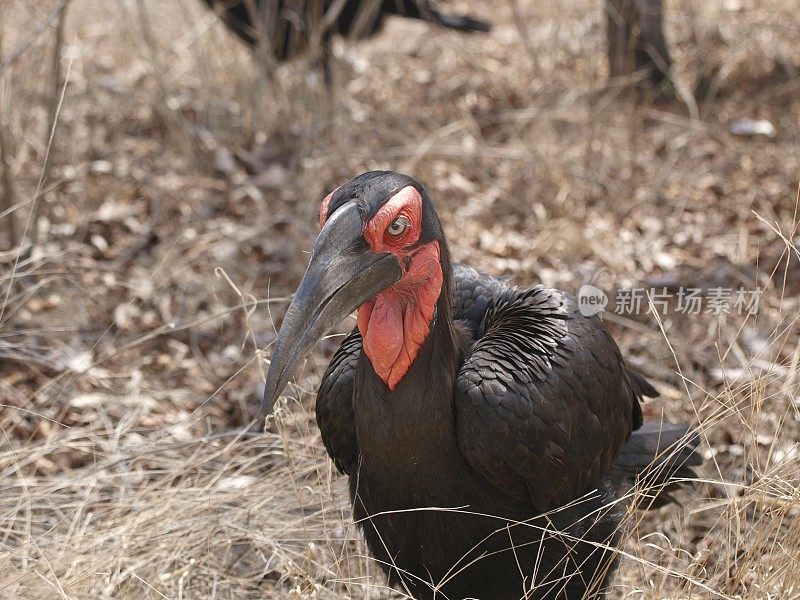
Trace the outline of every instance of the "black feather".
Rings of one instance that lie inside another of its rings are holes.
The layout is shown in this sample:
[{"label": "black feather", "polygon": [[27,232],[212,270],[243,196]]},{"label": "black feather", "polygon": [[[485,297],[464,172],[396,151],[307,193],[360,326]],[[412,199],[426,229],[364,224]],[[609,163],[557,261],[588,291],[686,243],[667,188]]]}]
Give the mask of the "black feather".
[{"label": "black feather", "polygon": [[679,488],[681,480],[697,478],[693,468],[701,465],[703,461],[698,451],[699,439],[696,433],[687,425],[664,422],[648,422],[632,434],[615,461],[610,478],[622,493],[628,493],[634,485],[638,483],[638,490],[644,497],[639,505],[646,508],[658,508],[675,500],[671,493]]}]

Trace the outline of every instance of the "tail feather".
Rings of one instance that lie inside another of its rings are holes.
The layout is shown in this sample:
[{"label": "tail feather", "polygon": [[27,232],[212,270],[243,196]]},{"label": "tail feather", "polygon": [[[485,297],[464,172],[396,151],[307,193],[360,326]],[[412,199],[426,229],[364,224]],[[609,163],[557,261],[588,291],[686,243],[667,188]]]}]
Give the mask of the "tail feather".
[{"label": "tail feather", "polygon": [[431,14],[434,22],[443,27],[453,29],[464,32],[489,32],[492,26],[488,23],[465,15],[454,15],[444,14],[434,10]]},{"label": "tail feather", "polygon": [[[658,391],[647,381],[643,375],[632,369],[629,369],[629,373],[634,384],[635,389],[639,395],[651,398],[655,398],[659,395]],[[665,424],[671,426],[675,424]]]},{"label": "tail feather", "polygon": [[617,486],[627,491],[639,480],[639,489],[645,498],[641,504],[641,508],[657,508],[676,500],[671,495],[679,486],[679,480],[697,477],[693,468],[702,465],[702,458],[697,450],[699,443],[697,435],[687,425],[663,422],[647,422],[632,433],[616,460],[612,472],[612,479]]}]

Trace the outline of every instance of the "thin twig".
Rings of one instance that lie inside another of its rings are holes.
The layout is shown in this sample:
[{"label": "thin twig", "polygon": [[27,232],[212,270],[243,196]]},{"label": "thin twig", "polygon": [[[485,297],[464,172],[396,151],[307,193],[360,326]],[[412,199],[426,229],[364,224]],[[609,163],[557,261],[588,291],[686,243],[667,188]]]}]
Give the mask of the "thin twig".
[{"label": "thin twig", "polygon": [[0,108],[0,186],[2,189],[0,192],[0,213],[8,212],[8,218],[6,222],[6,227],[8,242],[8,248],[13,249],[18,241],[15,216],[12,208],[15,204],[15,194],[14,183],[11,174],[11,144],[10,139],[2,120],[2,111]]},{"label": "thin twig", "polygon": [[11,151],[11,142],[2,120],[2,110],[0,110],[0,187],[2,187],[0,194],[0,213],[8,212],[6,224],[6,228],[8,241],[8,248],[13,249],[16,245],[18,240],[17,236],[16,221],[13,209],[11,208],[15,206],[15,194],[14,183],[11,174],[11,163],[10,159]]},{"label": "thin twig", "polygon": [[[6,225],[9,249],[13,249],[17,242],[16,220],[12,208],[16,205],[14,184],[11,174],[11,141],[4,125],[2,107],[0,105],[0,188],[0,215],[8,212],[8,218]],[[0,5],[0,64],[2,63],[3,33],[2,5]]]},{"label": "thin twig", "polygon": [[[64,86],[62,79],[62,59],[64,40],[64,28],[69,0],[61,3],[54,35],[54,43],[51,66],[52,80],[53,87],[51,91],[49,114],[49,121],[53,130],[61,97],[61,91]],[[34,203],[32,209],[32,220],[33,228],[31,232],[31,243],[35,246],[38,242],[39,233],[38,222],[42,210],[43,200]],[[48,180],[54,156],[56,152],[55,139],[52,138],[50,150],[46,153],[43,169],[43,182]]]}]

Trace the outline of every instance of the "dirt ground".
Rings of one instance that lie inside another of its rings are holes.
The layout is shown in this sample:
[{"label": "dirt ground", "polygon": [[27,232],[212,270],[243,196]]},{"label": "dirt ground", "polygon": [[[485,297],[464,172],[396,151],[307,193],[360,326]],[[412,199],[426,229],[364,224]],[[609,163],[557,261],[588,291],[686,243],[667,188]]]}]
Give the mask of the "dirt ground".
[{"label": "dirt ground", "polygon": [[[0,197],[13,188],[13,204],[0,218],[0,598],[321,598],[403,598],[388,587],[351,521],[345,484],[327,458],[313,419],[314,391],[339,335],[321,342],[280,407],[271,433],[250,433],[276,328],[305,267],[316,230],[315,214],[324,195],[362,170],[385,168],[410,173],[429,187],[457,261],[525,283],[540,282],[576,293],[587,282],[609,292],[628,289],[699,289],[706,304],[718,289],[762,291],[756,313],[734,309],[684,314],[672,303],[665,314],[606,312],[605,318],[625,355],[662,393],[645,406],[647,417],[689,422],[699,430],[706,463],[678,505],[631,516],[612,598],[800,598],[800,215],[800,2],[796,0],[668,0],[667,35],[674,49],[676,93],[653,100],[606,76],[604,18],[599,0],[531,1],[499,1],[457,0],[445,5],[494,22],[489,35],[462,35],[399,19],[391,19],[379,36],[361,43],[336,42],[335,89],[328,93],[313,66],[297,60],[269,74],[195,0],[71,0],[57,74],[53,66],[55,21],[43,28],[57,1],[0,0],[0,129],[9,166]],[[769,121],[774,131],[734,133],[745,119]],[[27,50],[8,65],[13,50],[28,42]],[[13,217],[18,241],[12,246],[8,224]]]}]

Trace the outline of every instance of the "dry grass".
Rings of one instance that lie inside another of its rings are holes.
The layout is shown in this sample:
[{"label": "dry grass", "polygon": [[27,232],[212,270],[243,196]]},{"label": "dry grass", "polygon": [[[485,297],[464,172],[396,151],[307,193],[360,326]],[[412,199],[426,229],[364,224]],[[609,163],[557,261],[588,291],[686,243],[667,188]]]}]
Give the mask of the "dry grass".
[{"label": "dry grass", "polygon": [[[332,100],[303,64],[283,65],[269,83],[243,50],[193,1],[72,0],[67,18],[62,68],[68,78],[45,181],[36,189],[47,158],[52,89],[52,29],[0,76],[0,120],[11,139],[16,222],[21,232],[33,203],[40,203],[39,242],[0,254],[0,598],[392,598],[350,519],[343,478],[333,473],[312,420],[313,390],[336,339],[322,343],[297,381],[296,396],[277,417],[277,434],[243,435],[257,408],[263,368],[255,348],[268,349],[281,313],[304,268],[318,203],[326,192],[359,171],[379,167],[411,172],[430,187],[457,257],[481,269],[574,290],[601,270],[604,287],[637,284],[765,288],[758,316],[616,317],[608,321],[625,353],[657,386],[663,397],[647,404],[648,415],[697,423],[708,461],[696,486],[675,506],[632,518],[614,598],[706,598],[779,599],[800,598],[800,369],[800,271],[797,188],[800,177],[800,21],[793,0],[668,1],[668,20],[680,81],[678,99],[637,107],[625,87],[604,79],[602,16],[596,1],[516,2],[528,26],[523,45],[509,3],[451,2],[497,23],[492,35],[467,37],[397,20],[367,44],[339,44],[335,94]],[[20,44],[58,3],[11,0],[2,6],[3,54]],[[778,131],[774,138],[733,137],[727,124],[740,117],[769,119]],[[707,92],[693,97],[694,84],[705,76]]]}]

